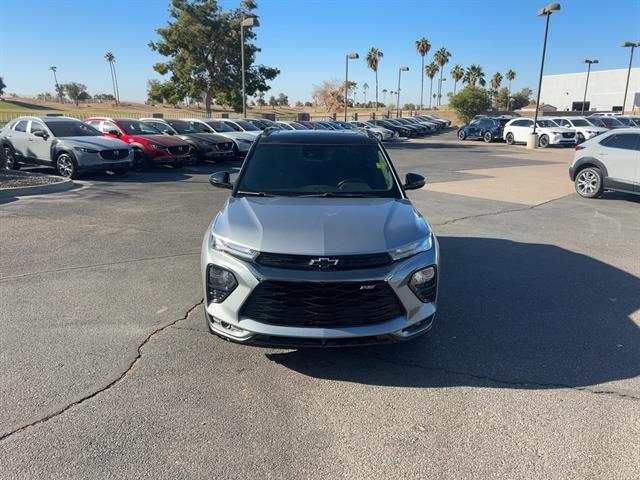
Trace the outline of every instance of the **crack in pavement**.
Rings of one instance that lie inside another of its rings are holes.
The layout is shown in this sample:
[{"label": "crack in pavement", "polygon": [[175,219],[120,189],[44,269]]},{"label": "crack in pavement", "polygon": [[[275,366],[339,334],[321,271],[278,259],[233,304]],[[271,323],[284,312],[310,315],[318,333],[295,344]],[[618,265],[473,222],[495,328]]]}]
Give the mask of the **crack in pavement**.
[{"label": "crack in pavement", "polygon": [[417,368],[423,370],[439,372],[455,375],[464,376],[480,380],[487,380],[495,383],[523,387],[533,386],[540,387],[546,387],[567,389],[599,395],[609,395],[618,397],[625,400],[640,401],[640,396],[624,393],[613,390],[596,390],[585,387],[580,387],[561,383],[507,380],[489,376],[450,369],[443,367],[430,367],[417,363],[394,360],[382,357],[374,356],[376,360],[393,365],[405,367]]},{"label": "crack in pavement", "polygon": [[110,389],[123,381],[142,358],[142,349],[150,340],[163,331],[181,321],[186,320],[193,311],[203,304],[204,298],[197,303],[189,308],[183,316],[164,325],[154,330],[148,335],[144,339],[138,346],[136,355],[125,370],[115,379],[110,382],[106,385],[70,403],[56,411],[43,417],[8,432],[0,435],[0,442],[5,440],[14,435],[36,426],[44,423],[63,414],[72,408],[78,406],[91,399]]},{"label": "crack in pavement", "polygon": [[162,255],[150,257],[145,257],[134,259],[96,264],[85,265],[70,267],[64,267],[57,269],[40,271],[36,272],[31,272],[3,277],[0,277],[0,281],[21,278],[31,276],[54,273],[72,271],[93,268],[117,265],[121,265],[140,262],[153,260],[174,258],[187,256],[200,255],[200,252],[186,252],[188,253],[183,253],[167,255]]},{"label": "crack in pavement", "polygon": [[520,208],[508,209],[491,212],[487,212],[463,217],[456,218],[440,223],[434,223],[430,225],[434,226],[444,226],[466,220],[484,217],[489,216],[495,216],[508,213],[518,212],[532,210],[537,208],[551,203],[566,197],[567,196],[563,196],[558,198],[549,200],[536,205],[528,206]]}]

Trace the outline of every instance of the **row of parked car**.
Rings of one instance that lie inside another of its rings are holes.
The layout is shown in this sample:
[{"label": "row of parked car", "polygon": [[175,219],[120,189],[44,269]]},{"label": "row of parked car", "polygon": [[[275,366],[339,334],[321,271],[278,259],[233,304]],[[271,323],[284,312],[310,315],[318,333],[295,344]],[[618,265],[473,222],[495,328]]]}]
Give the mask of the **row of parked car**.
[{"label": "row of parked car", "polygon": [[[546,117],[538,118],[536,132],[539,136],[539,146],[543,148],[553,145],[559,145],[574,146],[612,129],[640,127],[640,116],[600,116],[578,117]],[[526,143],[528,135],[533,131],[534,120],[530,118],[516,118],[508,116],[498,116],[494,117],[478,116],[471,123],[460,126],[457,133],[459,140],[472,139],[482,139],[486,142],[491,142],[495,140],[504,140],[507,144]]]},{"label": "row of parked car", "polygon": [[383,141],[391,140],[400,136],[409,138],[422,135],[449,126],[449,121],[430,116],[419,116],[408,118],[371,120],[366,122],[316,121],[283,121],[277,122],[267,119],[197,119],[193,118],[177,119],[149,118],[135,119],[103,117],[89,117],[82,121],[72,118],[56,116],[24,116],[11,120],[0,132],[0,145],[6,157],[5,168],[19,169],[21,164],[53,166],[61,176],[74,178],[84,171],[111,171],[119,175],[130,169],[143,170],[152,165],[169,165],[178,169],[189,163],[198,163],[244,157],[259,134],[266,129],[299,130],[311,129],[332,130],[354,130],[368,133]]}]

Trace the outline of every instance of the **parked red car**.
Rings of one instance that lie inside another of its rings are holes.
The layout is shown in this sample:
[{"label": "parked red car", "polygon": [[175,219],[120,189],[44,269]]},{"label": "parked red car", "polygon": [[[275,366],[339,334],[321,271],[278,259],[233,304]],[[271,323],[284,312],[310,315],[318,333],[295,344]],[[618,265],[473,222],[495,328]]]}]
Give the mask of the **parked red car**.
[{"label": "parked red car", "polygon": [[142,170],[152,165],[164,164],[179,168],[188,163],[191,159],[192,152],[189,144],[181,139],[165,135],[153,127],[145,124],[139,120],[123,118],[91,117],[83,121],[99,130],[106,136],[120,139],[131,146],[134,151],[133,169]]}]

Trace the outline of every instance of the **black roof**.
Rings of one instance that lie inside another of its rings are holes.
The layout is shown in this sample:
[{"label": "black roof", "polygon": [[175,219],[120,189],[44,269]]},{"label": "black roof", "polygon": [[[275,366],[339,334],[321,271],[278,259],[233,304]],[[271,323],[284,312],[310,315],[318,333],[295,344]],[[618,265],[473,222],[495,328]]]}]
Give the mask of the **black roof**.
[{"label": "black roof", "polygon": [[377,145],[377,141],[364,134],[347,130],[336,131],[320,130],[277,130],[260,136],[259,143],[282,144],[312,144],[316,145],[320,144],[335,145]]}]

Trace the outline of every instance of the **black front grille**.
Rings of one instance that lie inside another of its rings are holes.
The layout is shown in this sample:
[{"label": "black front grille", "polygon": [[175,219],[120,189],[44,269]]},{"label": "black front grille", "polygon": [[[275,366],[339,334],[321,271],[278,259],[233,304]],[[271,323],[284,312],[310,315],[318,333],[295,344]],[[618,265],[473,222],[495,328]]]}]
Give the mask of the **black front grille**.
[{"label": "black front grille", "polygon": [[116,149],[112,150],[104,150],[100,151],[100,155],[103,159],[108,160],[119,160],[127,157],[129,153],[128,149]]},{"label": "black front grille", "polygon": [[255,261],[260,265],[285,269],[323,271],[353,270],[380,267],[390,264],[392,260],[388,253],[382,253],[351,255],[323,256],[293,255],[262,252]]},{"label": "black front grille", "polygon": [[232,146],[231,142],[221,142],[223,143],[218,143],[217,146],[218,150],[223,151],[228,151],[232,149]]},{"label": "black front grille", "polygon": [[188,153],[190,149],[191,148],[185,145],[186,146],[172,146],[168,148],[168,150],[171,154],[178,155],[183,155]]},{"label": "black front grille", "polygon": [[562,134],[563,138],[574,138],[574,133],[572,132],[563,132]]},{"label": "black front grille", "polygon": [[255,288],[241,309],[240,315],[262,323],[284,326],[301,327],[337,327],[369,325],[388,321],[403,315],[403,310],[396,296],[389,285],[383,281],[361,282],[308,282],[264,281]]}]

